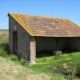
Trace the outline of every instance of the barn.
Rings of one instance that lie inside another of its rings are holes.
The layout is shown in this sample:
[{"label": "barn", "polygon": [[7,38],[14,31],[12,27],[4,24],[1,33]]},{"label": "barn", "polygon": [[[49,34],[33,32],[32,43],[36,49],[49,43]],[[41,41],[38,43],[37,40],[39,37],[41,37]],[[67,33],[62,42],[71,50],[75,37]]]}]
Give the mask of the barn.
[{"label": "barn", "polygon": [[9,21],[9,47],[10,53],[15,53],[20,57],[26,58],[27,61],[31,64],[35,64],[36,62],[36,56],[37,52],[45,50],[50,51],[48,50],[52,50],[54,52],[55,50],[60,51],[69,50],[76,51],[74,50],[79,51],[80,51],[80,27],[76,24],[67,19],[55,18],[39,16],[35,16],[23,14],[18,14],[8,13]]}]

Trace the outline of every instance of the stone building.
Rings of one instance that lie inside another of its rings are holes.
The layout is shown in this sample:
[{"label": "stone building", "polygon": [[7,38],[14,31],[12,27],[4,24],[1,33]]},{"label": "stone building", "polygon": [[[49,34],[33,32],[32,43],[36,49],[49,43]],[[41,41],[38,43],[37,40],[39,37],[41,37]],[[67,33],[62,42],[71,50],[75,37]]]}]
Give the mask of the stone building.
[{"label": "stone building", "polygon": [[75,50],[79,51],[80,49],[80,27],[74,23],[69,20],[66,19],[54,18],[47,17],[35,16],[20,14],[14,14],[8,13],[9,19],[9,48],[11,53],[15,53],[20,57],[27,58],[25,59],[31,63],[31,64],[35,64],[36,58],[36,53],[43,50],[53,50],[53,51],[57,50],[64,51],[65,49],[70,50]]}]

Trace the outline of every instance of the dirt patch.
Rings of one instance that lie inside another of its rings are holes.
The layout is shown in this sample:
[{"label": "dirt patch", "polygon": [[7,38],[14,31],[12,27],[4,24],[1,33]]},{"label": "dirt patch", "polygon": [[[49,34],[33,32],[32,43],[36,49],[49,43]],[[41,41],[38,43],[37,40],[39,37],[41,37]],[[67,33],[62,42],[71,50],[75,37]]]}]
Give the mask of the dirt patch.
[{"label": "dirt patch", "polygon": [[39,74],[41,75],[34,74],[36,75],[30,75],[28,76],[28,80],[50,80],[50,77],[44,74]]}]

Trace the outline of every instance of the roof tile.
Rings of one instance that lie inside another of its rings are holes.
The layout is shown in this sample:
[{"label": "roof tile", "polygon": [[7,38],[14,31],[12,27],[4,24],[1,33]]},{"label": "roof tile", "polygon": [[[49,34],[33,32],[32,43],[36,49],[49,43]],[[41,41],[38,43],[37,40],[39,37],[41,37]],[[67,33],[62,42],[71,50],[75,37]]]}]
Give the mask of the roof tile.
[{"label": "roof tile", "polygon": [[20,14],[10,14],[9,12],[9,16],[13,17],[28,33],[32,36],[36,36],[49,37],[80,37],[80,27],[74,23],[69,20],[65,19],[55,18],[44,17],[38,16],[32,16]]}]

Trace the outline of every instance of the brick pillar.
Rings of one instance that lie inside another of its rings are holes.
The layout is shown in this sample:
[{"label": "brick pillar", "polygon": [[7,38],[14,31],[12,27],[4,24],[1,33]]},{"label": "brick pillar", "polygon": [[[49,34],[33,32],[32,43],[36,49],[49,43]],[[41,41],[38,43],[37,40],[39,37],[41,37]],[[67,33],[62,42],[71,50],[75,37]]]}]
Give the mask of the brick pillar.
[{"label": "brick pillar", "polygon": [[31,37],[30,44],[30,64],[35,64],[36,62],[35,63],[36,57],[36,41],[35,37]]}]

